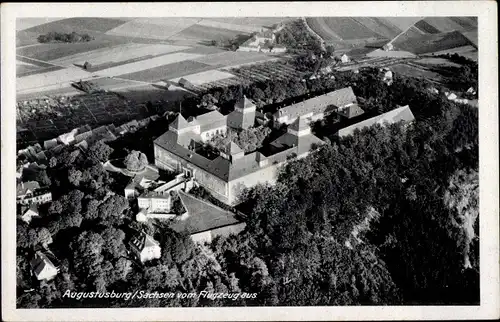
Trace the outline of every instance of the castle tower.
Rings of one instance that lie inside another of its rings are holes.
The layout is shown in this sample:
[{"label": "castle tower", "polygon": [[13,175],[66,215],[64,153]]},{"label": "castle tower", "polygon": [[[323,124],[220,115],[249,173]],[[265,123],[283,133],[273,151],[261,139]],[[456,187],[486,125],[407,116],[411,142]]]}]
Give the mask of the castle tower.
[{"label": "castle tower", "polygon": [[305,135],[311,134],[311,129],[308,123],[307,118],[308,117],[300,116],[293,123],[288,126],[287,132],[295,136],[300,137],[304,136]]},{"label": "castle tower", "polygon": [[242,98],[237,101],[235,105],[235,110],[228,115],[228,125],[233,128],[240,129],[246,129],[253,126],[255,122],[256,105],[251,101],[243,95]]},{"label": "castle tower", "polygon": [[244,156],[244,151],[235,143],[231,141],[225,147],[223,151],[221,151],[221,155],[225,158],[232,162]]}]

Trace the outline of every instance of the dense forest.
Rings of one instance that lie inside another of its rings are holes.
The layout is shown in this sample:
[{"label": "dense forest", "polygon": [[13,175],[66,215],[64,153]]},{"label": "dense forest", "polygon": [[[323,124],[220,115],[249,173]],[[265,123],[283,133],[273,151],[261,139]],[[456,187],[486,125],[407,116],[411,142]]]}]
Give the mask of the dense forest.
[{"label": "dense forest", "polygon": [[[445,96],[431,93],[427,81],[396,77],[392,86],[385,85],[378,76],[378,71],[369,69],[358,73],[337,74],[335,80],[319,79],[305,83],[294,79],[283,82],[261,83],[242,89],[252,99],[266,101],[269,111],[298,97],[320,93],[351,85],[356,95],[367,99],[365,110],[380,114],[399,105],[409,104],[417,120],[408,126],[399,123],[384,127],[378,125],[341,139],[329,137],[327,144],[306,158],[288,163],[280,172],[276,186],[261,185],[245,191],[239,209],[248,215],[247,228],[241,235],[217,239],[207,245],[195,245],[189,237],[170,230],[167,224],[136,223],[132,215],[134,211],[123,196],[121,179],[105,171],[100,162],[107,159],[120,145],[97,142],[84,154],[79,150],[68,150],[50,160],[48,170],[36,174],[61,193],[29,226],[19,220],[17,231],[17,301],[19,307],[89,307],[293,305],[479,304],[478,123],[478,110],[472,107],[447,100]],[[62,296],[67,289],[77,291],[133,292],[140,290],[187,293],[204,291],[257,293],[256,298],[220,299],[212,300],[196,298],[114,300],[110,299],[69,299]],[[126,242],[132,229],[144,229],[161,243],[163,257],[140,266],[126,255]],[[61,271],[53,281],[38,283],[30,276],[29,260],[35,247],[48,246],[61,262]],[[166,128],[166,119],[151,124],[147,134],[136,133],[125,139],[142,147],[149,159],[152,151],[149,143]],[[209,94],[217,99],[221,108],[232,105],[241,88],[214,89]],[[186,106],[193,109],[201,103],[199,99]]]}]

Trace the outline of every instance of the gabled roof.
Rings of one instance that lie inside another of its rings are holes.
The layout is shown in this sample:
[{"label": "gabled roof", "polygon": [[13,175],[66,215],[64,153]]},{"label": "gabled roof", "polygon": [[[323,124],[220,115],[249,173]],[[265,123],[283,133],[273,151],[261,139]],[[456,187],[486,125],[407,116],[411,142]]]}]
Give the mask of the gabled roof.
[{"label": "gabled roof", "polygon": [[38,182],[34,181],[29,181],[27,182],[22,182],[22,183],[17,185],[17,195],[24,195],[26,194],[28,190],[33,192],[34,191],[41,188]]},{"label": "gabled roof", "polygon": [[170,124],[169,126],[177,130],[186,128],[188,125],[188,123],[183,116],[179,113],[175,120],[171,123]]},{"label": "gabled roof", "polygon": [[341,136],[345,136],[353,134],[356,129],[360,130],[366,127],[370,127],[376,124],[395,123],[401,121],[410,122],[414,120],[415,118],[408,105],[400,107],[380,115],[371,118],[361,122],[352,125],[343,129],[339,130],[338,135]]},{"label": "gabled roof", "polygon": [[347,87],[331,92],[326,95],[329,96],[331,100],[330,103],[338,107],[342,107],[348,104],[352,103],[356,103],[357,101],[356,97],[351,87]]},{"label": "gabled roof", "polygon": [[56,265],[51,261],[47,255],[40,251],[37,251],[34,258],[30,261],[30,265],[35,275],[38,277],[43,270],[47,267],[51,267],[55,269],[57,269]]},{"label": "gabled roof", "polygon": [[178,232],[186,232],[189,234],[193,234],[218,228],[236,224],[241,222],[232,212],[225,210],[205,201],[183,192],[179,190],[179,195],[184,206],[188,213],[187,218],[173,221],[171,225],[172,229]]},{"label": "gabled roof", "polygon": [[140,252],[143,250],[148,247],[152,247],[159,246],[159,244],[154,238],[147,234],[143,232],[139,233],[141,234],[135,236],[131,238],[129,244],[138,251]]},{"label": "gabled roof", "polygon": [[224,152],[229,155],[233,155],[236,154],[243,152],[243,151],[237,144],[232,141],[231,141],[225,146],[225,150]]},{"label": "gabled roof", "polygon": [[350,103],[356,103],[356,97],[353,92],[351,86],[346,88],[340,89],[329,93],[311,98],[304,101],[287,106],[277,111],[274,115],[277,119],[282,116],[287,116],[292,119],[312,112],[314,114],[325,112],[331,107],[342,107]]}]

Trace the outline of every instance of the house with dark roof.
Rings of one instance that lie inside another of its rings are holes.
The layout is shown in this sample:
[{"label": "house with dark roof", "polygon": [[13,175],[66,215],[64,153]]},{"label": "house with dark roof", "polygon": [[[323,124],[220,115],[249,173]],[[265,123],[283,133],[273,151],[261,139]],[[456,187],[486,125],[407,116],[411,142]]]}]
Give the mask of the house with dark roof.
[{"label": "house with dark roof", "polygon": [[[187,175],[193,177],[195,181],[209,191],[215,197],[228,204],[236,204],[241,190],[246,187],[251,187],[259,183],[274,182],[278,167],[286,162],[290,156],[305,156],[315,145],[323,142],[313,135],[303,116],[296,125],[292,125],[287,133],[280,141],[274,144],[280,148],[271,149],[271,154],[258,151],[246,154],[236,143],[231,142],[223,149],[216,154],[210,157],[199,152],[204,142],[213,135],[203,135],[203,133],[214,133],[214,129],[222,130],[220,117],[213,118],[193,118],[188,122],[180,114],[171,124],[168,131],[154,141],[155,164],[159,168],[177,172],[183,172]],[[206,119],[213,120],[209,123],[205,123]]]},{"label": "house with dark roof", "polygon": [[54,255],[48,251],[36,251],[34,258],[30,262],[31,269],[33,274],[39,280],[43,280],[48,281],[53,279],[57,275],[59,271],[58,262]]},{"label": "house with dark roof", "polygon": [[246,224],[232,212],[223,209],[203,200],[197,198],[189,194],[179,191],[179,195],[182,203],[186,210],[184,214],[173,220],[170,226],[173,230],[182,233],[188,233],[193,241],[201,243],[206,242],[211,242],[216,236],[227,236],[231,234],[237,234],[245,228]]},{"label": "house with dark roof", "polygon": [[355,130],[362,130],[363,128],[370,127],[376,124],[379,124],[383,126],[386,124],[390,124],[399,122],[403,122],[408,123],[414,121],[415,118],[411,110],[408,105],[406,105],[395,109],[377,116],[371,118],[357,123],[342,129],[338,131],[338,136],[342,137],[354,134]]},{"label": "house with dark roof", "polygon": [[27,182],[22,182],[17,185],[16,189],[17,203],[23,205],[38,204],[42,204],[47,203],[52,201],[52,195],[50,191],[47,187],[40,187],[39,183],[35,181],[31,181]]},{"label": "house with dark roof", "polygon": [[151,236],[143,232],[142,232],[135,235],[130,239],[129,243],[130,252],[139,260],[143,263],[150,260],[157,259],[161,257],[161,248],[158,242]]},{"label": "house with dark roof", "polygon": [[276,127],[278,127],[282,124],[291,124],[298,118],[302,116],[307,118],[311,121],[315,121],[324,118],[324,116],[334,111],[341,110],[349,106],[357,103],[357,99],[351,87],[347,87],[305,100],[304,101],[283,107],[273,114],[273,121]]}]

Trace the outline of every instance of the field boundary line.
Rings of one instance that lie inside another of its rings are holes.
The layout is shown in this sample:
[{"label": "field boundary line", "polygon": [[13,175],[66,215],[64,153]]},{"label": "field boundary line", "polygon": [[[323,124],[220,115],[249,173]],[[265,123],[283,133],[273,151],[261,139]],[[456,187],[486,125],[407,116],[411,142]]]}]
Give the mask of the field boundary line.
[{"label": "field boundary line", "polygon": [[318,34],[308,25],[307,20],[305,17],[301,17],[301,19],[306,27],[307,30],[315,37],[320,41],[322,50],[325,51],[326,51],[325,40]]}]

